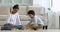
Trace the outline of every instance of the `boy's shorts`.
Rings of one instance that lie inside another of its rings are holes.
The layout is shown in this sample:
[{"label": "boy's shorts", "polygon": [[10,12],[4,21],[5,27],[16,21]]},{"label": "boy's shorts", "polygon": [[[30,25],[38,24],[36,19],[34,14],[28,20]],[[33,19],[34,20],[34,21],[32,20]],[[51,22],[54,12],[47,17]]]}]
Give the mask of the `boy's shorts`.
[{"label": "boy's shorts", "polygon": [[[5,24],[4,27],[1,27],[1,30],[12,30],[12,29],[9,24]],[[22,29],[23,26],[21,25],[15,25],[14,28],[21,29]]]},{"label": "boy's shorts", "polygon": [[23,26],[21,25],[15,25],[14,28],[16,28],[20,30],[20,28],[21,30]]},{"label": "boy's shorts", "polygon": [[38,25],[31,24],[31,26],[27,27],[35,30],[40,29],[43,27],[41,24],[36,24]]},{"label": "boy's shorts", "polygon": [[1,26],[1,30],[11,30],[11,26],[10,28],[9,24],[5,24],[2,28]]}]

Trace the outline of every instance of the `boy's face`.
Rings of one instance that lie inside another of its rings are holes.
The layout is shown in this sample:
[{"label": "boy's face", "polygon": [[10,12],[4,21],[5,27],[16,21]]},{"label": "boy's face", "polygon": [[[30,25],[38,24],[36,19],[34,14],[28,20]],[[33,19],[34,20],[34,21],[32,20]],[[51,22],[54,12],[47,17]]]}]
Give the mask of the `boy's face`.
[{"label": "boy's face", "polygon": [[12,13],[14,14],[20,9],[13,9]]},{"label": "boy's face", "polygon": [[13,11],[17,12],[19,9],[13,9]]},{"label": "boy's face", "polygon": [[31,14],[29,14],[29,17],[31,18],[35,17]]}]

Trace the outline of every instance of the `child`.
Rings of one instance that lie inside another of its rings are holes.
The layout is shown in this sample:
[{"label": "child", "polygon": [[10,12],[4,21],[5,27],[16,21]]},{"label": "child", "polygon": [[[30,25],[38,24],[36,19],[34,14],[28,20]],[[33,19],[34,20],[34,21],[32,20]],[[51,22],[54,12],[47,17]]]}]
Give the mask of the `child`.
[{"label": "child", "polygon": [[42,28],[44,24],[42,20],[38,17],[36,16],[34,11],[33,10],[29,10],[31,11],[28,11],[28,14],[31,19],[29,23],[27,25],[28,27],[35,30],[40,29]]},{"label": "child", "polygon": [[14,28],[21,29],[22,29],[23,26],[22,25],[20,21],[19,14],[18,15],[19,5],[14,5],[13,7],[13,11],[10,11],[11,14],[10,15],[7,21],[8,21],[8,24],[5,24],[3,28],[0,30],[10,30]]}]

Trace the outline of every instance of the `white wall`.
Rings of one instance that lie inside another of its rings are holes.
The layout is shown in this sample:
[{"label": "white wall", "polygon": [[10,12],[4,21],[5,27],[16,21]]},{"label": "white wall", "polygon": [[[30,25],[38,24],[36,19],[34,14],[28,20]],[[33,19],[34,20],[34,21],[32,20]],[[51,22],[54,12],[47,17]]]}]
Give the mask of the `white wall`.
[{"label": "white wall", "polygon": [[60,0],[53,0],[53,5],[51,9],[52,11],[56,13],[55,16],[55,22],[54,20],[55,24],[55,28],[59,28],[59,21],[60,9],[60,3],[59,5],[60,1]]},{"label": "white wall", "polygon": [[60,9],[60,3],[59,5],[60,1],[60,0],[53,0],[53,6],[52,10],[56,13],[56,19],[55,17],[56,21],[55,20],[56,23],[56,27],[59,28],[59,21]]},{"label": "white wall", "polygon": [[49,10],[47,9],[51,7],[51,0],[33,0],[33,6],[44,7],[45,9],[46,14]]},{"label": "white wall", "polygon": [[50,1],[52,0],[33,0],[33,5],[38,5],[42,6],[46,8],[49,8],[51,5]]},{"label": "white wall", "polygon": [[33,6],[42,6],[42,0],[33,0]]},{"label": "white wall", "polygon": [[60,12],[60,6],[59,2],[60,4],[60,0],[53,0],[53,5],[52,10],[55,12]]}]

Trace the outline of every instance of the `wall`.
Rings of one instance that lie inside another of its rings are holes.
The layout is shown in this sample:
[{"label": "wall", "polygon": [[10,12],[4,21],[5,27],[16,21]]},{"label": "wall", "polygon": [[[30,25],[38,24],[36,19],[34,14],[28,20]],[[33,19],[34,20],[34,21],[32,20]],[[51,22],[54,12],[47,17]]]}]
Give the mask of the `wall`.
[{"label": "wall", "polygon": [[55,28],[58,28],[59,30],[59,21],[60,9],[60,3],[59,5],[60,1],[60,0],[53,0],[53,4],[52,2],[53,5],[51,9],[52,11],[56,13],[55,16],[55,22],[54,20],[55,24]]}]

